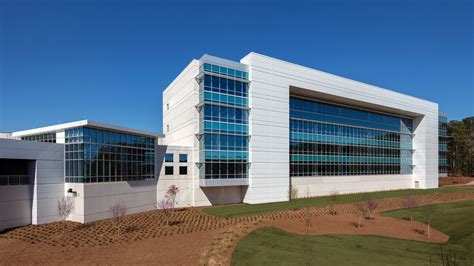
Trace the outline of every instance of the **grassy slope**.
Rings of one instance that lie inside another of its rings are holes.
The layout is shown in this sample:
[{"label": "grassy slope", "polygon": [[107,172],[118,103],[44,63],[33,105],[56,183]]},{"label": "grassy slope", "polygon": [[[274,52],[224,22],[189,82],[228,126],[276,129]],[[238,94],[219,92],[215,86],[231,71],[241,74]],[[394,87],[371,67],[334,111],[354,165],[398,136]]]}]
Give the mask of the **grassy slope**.
[{"label": "grassy slope", "polygon": [[[248,216],[277,211],[287,210],[291,208],[300,208],[312,206],[319,206],[331,204],[331,197],[326,196],[324,197],[319,197],[294,200],[290,202],[281,202],[261,204],[256,204],[246,205],[244,204],[218,207],[205,208],[204,211],[211,215],[229,217]],[[400,197],[410,195],[417,195],[434,193],[439,192],[455,192],[468,190],[472,191],[474,189],[470,188],[444,187],[446,188],[428,189],[421,189],[399,190],[378,192],[351,194],[338,195],[336,203],[339,204],[353,202],[363,201],[369,198],[375,199],[379,199],[395,197]]]},{"label": "grassy slope", "polygon": [[[317,236],[306,237],[302,235],[289,233],[273,228],[264,228],[255,231],[241,240],[233,254],[232,265],[293,265],[308,264],[329,265],[430,265],[430,258],[434,261],[439,261],[439,245],[374,236],[357,236],[339,235]],[[438,205],[432,221],[433,226],[447,233],[451,236],[449,243],[457,242],[458,246],[458,256],[465,259],[461,265],[469,265],[468,260],[472,257],[474,252],[473,247],[474,201],[462,202]],[[387,213],[388,216],[407,217],[406,209]],[[415,217],[421,218],[422,209],[418,208]],[[459,249],[463,245],[464,249]],[[306,254],[310,254],[309,259]]]}]

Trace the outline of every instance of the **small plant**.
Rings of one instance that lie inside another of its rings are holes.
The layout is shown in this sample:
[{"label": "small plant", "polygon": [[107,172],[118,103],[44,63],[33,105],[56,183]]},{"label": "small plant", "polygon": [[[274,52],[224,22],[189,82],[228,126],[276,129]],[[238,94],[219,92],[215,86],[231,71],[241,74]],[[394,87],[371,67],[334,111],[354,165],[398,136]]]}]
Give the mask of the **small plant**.
[{"label": "small plant", "polygon": [[410,217],[410,221],[413,221],[413,212],[414,210],[417,206],[417,202],[416,198],[411,196],[408,196],[404,198],[402,202],[404,208],[408,209],[409,211]]},{"label": "small plant", "polygon": [[116,202],[111,208],[110,206],[110,211],[112,214],[112,215],[117,227],[117,234],[120,238],[121,230],[121,223],[122,223],[127,211],[127,207],[125,203],[123,202]]},{"label": "small plant", "polygon": [[374,199],[369,199],[366,203],[367,209],[369,213],[369,219],[375,219],[373,215],[373,213],[379,206],[379,201],[378,201]]},{"label": "small plant", "polygon": [[332,215],[337,215],[336,203],[338,198],[338,192],[336,190],[332,190],[330,194],[330,199],[331,203],[329,207],[329,214]]},{"label": "small plant", "polygon": [[62,234],[64,235],[66,231],[66,220],[72,212],[74,208],[74,199],[71,197],[62,196],[58,201],[57,204],[57,211],[58,215],[61,220],[63,225]]},{"label": "small plant", "polygon": [[355,204],[355,213],[357,217],[357,222],[356,226],[357,228],[361,228],[363,225],[363,223],[362,222],[366,215],[367,210],[366,205],[362,202],[360,202]]}]

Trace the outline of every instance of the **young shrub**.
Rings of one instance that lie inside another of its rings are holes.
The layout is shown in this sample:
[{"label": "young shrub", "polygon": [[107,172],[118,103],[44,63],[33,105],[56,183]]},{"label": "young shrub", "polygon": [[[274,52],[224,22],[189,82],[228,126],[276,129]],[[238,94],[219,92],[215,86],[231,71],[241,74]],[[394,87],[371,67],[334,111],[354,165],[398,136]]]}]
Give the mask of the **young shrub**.
[{"label": "young shrub", "polygon": [[64,235],[66,231],[66,220],[74,209],[74,199],[71,197],[62,196],[58,201],[57,204],[57,213],[63,224],[63,228],[62,233]]},{"label": "young shrub", "polygon": [[410,221],[413,221],[413,211],[417,206],[417,202],[416,198],[411,196],[408,196],[404,198],[402,202],[404,208],[408,209],[409,211],[410,217]]},{"label": "young shrub", "polygon": [[375,219],[373,215],[373,213],[379,206],[379,201],[378,201],[374,199],[369,199],[366,204],[368,212],[369,212],[369,219]]},{"label": "young shrub", "polygon": [[127,211],[127,207],[125,203],[123,202],[116,202],[111,208],[110,206],[110,211],[112,214],[112,215],[117,227],[117,234],[120,238],[121,230],[121,223],[122,223]]},{"label": "young shrub", "polygon": [[366,205],[362,202],[360,202],[355,204],[355,212],[357,219],[357,225],[356,223],[357,228],[361,228],[363,225],[363,223],[362,222],[366,215],[367,209]]},{"label": "young shrub", "polygon": [[173,213],[174,206],[172,202],[165,196],[166,197],[157,202],[156,206],[158,210],[160,210],[163,214],[165,218],[166,225],[169,226],[170,224],[170,218],[172,211]]},{"label": "young shrub", "polygon": [[330,194],[330,199],[331,203],[329,207],[329,214],[332,215],[337,215],[336,203],[337,201],[338,196],[338,192],[336,190],[332,190]]}]

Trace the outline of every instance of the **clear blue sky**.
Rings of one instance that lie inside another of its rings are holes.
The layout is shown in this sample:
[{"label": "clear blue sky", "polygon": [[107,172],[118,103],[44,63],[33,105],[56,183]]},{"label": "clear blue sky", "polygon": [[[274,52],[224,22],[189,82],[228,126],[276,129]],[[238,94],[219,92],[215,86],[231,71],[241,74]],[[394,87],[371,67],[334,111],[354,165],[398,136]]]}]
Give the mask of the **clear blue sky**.
[{"label": "clear blue sky", "polygon": [[450,120],[474,115],[473,46],[473,1],[329,1],[299,2],[295,0],[279,3],[267,1],[200,1],[101,1],[48,1],[0,0],[0,131],[11,131],[83,119],[89,119],[158,132],[162,131],[161,92],[189,62],[205,53],[238,61],[242,57],[252,51],[440,103],[440,111],[448,112]]}]

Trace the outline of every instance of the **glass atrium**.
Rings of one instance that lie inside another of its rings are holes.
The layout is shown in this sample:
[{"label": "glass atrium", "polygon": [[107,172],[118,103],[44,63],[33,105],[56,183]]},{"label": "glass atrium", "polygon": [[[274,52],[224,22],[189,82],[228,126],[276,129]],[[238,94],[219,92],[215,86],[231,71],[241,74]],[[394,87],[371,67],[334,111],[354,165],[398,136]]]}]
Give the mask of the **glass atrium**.
[{"label": "glass atrium", "polygon": [[128,181],[151,179],[155,177],[155,138],[86,127],[78,127],[65,130],[65,170],[66,182],[79,183],[111,182]]}]

